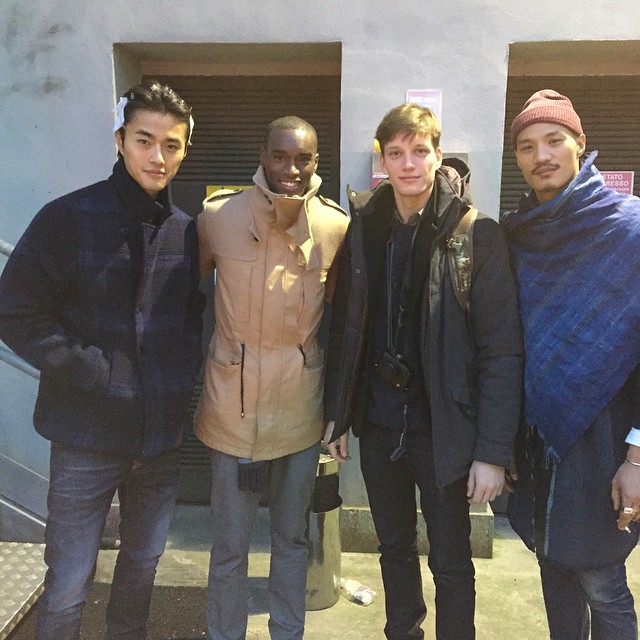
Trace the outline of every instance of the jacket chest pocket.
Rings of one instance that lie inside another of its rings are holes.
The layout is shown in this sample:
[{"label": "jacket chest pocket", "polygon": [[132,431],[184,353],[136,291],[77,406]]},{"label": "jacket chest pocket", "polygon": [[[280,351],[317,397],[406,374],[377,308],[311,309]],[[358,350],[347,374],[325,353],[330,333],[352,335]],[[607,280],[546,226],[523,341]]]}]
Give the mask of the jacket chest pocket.
[{"label": "jacket chest pocket", "polygon": [[253,262],[248,262],[226,258],[218,258],[217,262],[215,283],[216,291],[216,304],[220,310],[237,322],[249,323],[251,319],[251,300],[252,294],[251,290],[254,277],[255,266]]},{"label": "jacket chest pocket", "polygon": [[325,289],[325,280],[326,274],[322,269],[318,269],[306,270],[302,269],[292,277],[292,286],[288,289],[287,294],[288,302],[287,306],[289,310],[298,323],[313,324],[317,320],[317,316],[322,313]]}]

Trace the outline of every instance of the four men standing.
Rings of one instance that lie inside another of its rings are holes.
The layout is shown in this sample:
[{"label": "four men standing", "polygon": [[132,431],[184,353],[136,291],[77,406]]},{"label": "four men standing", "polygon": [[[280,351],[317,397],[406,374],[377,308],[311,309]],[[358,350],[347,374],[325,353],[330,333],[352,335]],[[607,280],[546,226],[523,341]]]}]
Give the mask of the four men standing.
[{"label": "four men standing", "polygon": [[[306,516],[313,488],[322,430],[332,455],[341,462],[349,460],[348,429],[360,436],[360,460],[380,547],[389,640],[420,639],[426,614],[416,542],[416,485],[430,543],[429,564],[436,587],[436,632],[438,640],[474,639],[474,571],[471,563],[469,505],[494,499],[502,490],[520,416],[523,356],[520,318],[524,332],[524,418],[511,471],[510,516],[515,529],[538,555],[551,637],[575,640],[637,639],[637,622],[624,564],[640,533],[640,299],[634,285],[639,270],[640,200],[608,190],[594,164],[595,152],[582,162],[586,139],[570,99],[548,89],[534,93],[512,124],[516,160],[531,190],[504,220],[518,293],[501,227],[482,214],[467,232],[468,302],[460,304],[451,253],[458,225],[471,206],[454,171],[441,166],[440,125],[431,111],[409,103],[387,112],[376,133],[388,179],[371,192],[349,191],[352,224],[337,205],[319,196],[317,135],[310,123],[291,115],[269,124],[252,189],[209,197],[198,221],[199,257],[194,222],[169,202],[166,188],[185,156],[193,124],[188,106],[170,89],[151,82],[131,89],[119,103],[116,137],[119,156],[111,178],[48,203],[33,220],[4,269],[0,283],[0,338],[42,372],[33,424],[52,444],[45,559],[49,567],[39,605],[37,640],[77,638],[106,515],[116,488],[123,486],[121,540],[107,616],[107,638],[144,637],[155,567],[163,550],[177,487],[178,450],[188,427],[187,408],[200,361],[202,297],[197,280],[216,270],[215,329],[208,352],[203,392],[196,416],[196,433],[212,452],[212,545],[207,608],[210,640],[240,640],[246,636],[248,551],[260,496],[267,498],[271,517],[270,634],[274,640],[303,638],[307,555]],[[316,342],[325,298],[330,300],[335,289],[324,392],[322,351]]]}]

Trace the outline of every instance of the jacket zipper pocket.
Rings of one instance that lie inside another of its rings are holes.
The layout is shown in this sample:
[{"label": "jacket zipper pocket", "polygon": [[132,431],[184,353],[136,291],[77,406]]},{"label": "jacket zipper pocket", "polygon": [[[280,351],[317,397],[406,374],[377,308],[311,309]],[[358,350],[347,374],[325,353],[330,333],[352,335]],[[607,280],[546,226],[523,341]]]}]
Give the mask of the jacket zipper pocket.
[{"label": "jacket zipper pocket", "polygon": [[303,360],[303,364],[304,368],[307,368],[306,355],[301,344],[298,344],[297,346],[302,356]]},{"label": "jacket zipper pocket", "polygon": [[244,375],[245,353],[245,343],[242,341],[240,345],[241,349],[240,376],[240,388],[241,414],[241,418],[244,418],[245,413],[244,408]]}]

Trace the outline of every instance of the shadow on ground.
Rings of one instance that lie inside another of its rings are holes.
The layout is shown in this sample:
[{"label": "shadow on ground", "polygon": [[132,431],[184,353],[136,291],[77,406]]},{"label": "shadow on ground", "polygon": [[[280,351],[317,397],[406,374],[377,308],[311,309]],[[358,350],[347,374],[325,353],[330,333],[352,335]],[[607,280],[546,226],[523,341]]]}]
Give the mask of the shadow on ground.
[{"label": "shadow on ground", "polygon": [[[202,586],[194,587],[156,586],[153,592],[148,628],[148,640],[201,640],[206,637],[206,624],[204,619],[206,588]],[[95,582],[92,587],[83,612],[81,640],[97,640],[103,637],[107,604],[111,585]],[[267,613],[266,589],[267,579],[262,577],[253,577],[249,579],[250,601],[250,615]],[[32,640],[35,636],[35,626],[36,614],[34,608],[22,621],[10,636],[10,640]]]}]

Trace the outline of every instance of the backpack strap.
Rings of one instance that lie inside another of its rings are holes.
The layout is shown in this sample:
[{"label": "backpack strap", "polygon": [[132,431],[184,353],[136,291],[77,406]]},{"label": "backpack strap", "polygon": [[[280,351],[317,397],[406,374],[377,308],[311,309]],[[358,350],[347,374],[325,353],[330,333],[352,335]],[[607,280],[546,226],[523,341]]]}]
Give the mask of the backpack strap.
[{"label": "backpack strap", "polygon": [[478,210],[474,207],[470,206],[467,211],[459,221],[453,231],[447,243],[449,268],[454,293],[458,303],[465,313],[469,311],[469,298],[472,280],[473,260],[473,228],[478,215]]}]

